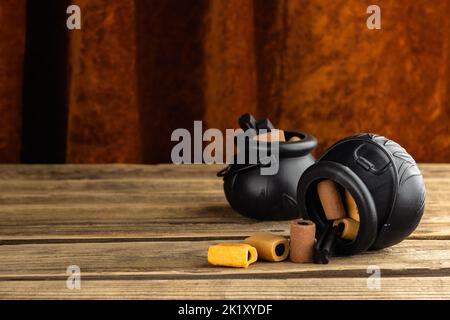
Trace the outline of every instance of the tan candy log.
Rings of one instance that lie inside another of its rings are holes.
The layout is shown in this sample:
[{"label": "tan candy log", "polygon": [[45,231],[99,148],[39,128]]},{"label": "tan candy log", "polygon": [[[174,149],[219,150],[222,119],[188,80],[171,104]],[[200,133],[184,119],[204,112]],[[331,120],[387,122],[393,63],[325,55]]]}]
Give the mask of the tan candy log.
[{"label": "tan candy log", "polygon": [[341,234],[341,238],[349,240],[353,240],[356,239],[358,233],[359,227],[359,222],[354,220],[350,218],[345,218],[343,219],[339,219],[334,221],[333,225],[335,226],[343,224],[344,228]]},{"label": "tan candy log", "polygon": [[258,254],[258,258],[268,261],[277,262],[285,260],[289,255],[289,243],[288,239],[282,236],[276,235],[266,232],[260,232],[253,235],[245,239],[244,243],[248,244],[256,248]]},{"label": "tan candy log", "polygon": [[301,220],[296,220],[291,223],[290,246],[290,260],[296,263],[306,263],[313,262],[313,255],[315,240],[315,235],[316,229],[315,225],[312,221],[299,219]]},{"label": "tan candy log", "polygon": [[347,207],[347,213],[350,218],[359,222],[360,221],[359,212],[355,201],[350,192],[346,191],[345,194],[346,201]]},{"label": "tan candy log", "polygon": [[326,180],[319,182],[317,188],[321,203],[324,210],[326,216],[328,220],[333,220],[345,218],[346,214],[339,191],[337,185],[333,181],[329,180]]},{"label": "tan candy log", "polygon": [[223,243],[215,245],[209,247],[208,252],[208,262],[213,265],[233,267],[243,268],[247,268],[251,264],[256,261],[258,256],[257,252],[255,248],[247,244],[237,243]]},{"label": "tan candy log", "polygon": [[272,130],[267,132],[268,133],[263,133],[256,136],[255,139],[259,141],[263,141],[268,142],[275,141],[284,142],[286,141],[285,137],[284,132],[283,130],[275,129]]}]

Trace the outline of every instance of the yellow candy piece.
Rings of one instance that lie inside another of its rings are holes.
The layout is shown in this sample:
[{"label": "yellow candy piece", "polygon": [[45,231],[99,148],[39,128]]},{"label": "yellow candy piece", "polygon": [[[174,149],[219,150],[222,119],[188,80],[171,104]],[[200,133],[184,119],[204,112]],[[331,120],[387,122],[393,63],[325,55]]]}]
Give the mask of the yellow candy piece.
[{"label": "yellow candy piece", "polygon": [[258,257],[264,260],[268,261],[277,262],[285,260],[289,255],[289,242],[287,238],[282,236],[276,235],[266,232],[260,232],[253,235],[249,237],[244,240],[245,243],[255,247],[258,253]]},{"label": "yellow candy piece", "polygon": [[350,193],[351,192],[346,191],[345,193],[345,197],[347,206],[347,213],[350,218],[359,222],[360,220],[358,208],[354,199]]},{"label": "yellow candy piece", "polygon": [[258,257],[257,250],[253,247],[247,244],[237,243],[224,243],[215,245],[209,247],[208,252],[208,262],[213,265],[222,266],[234,267],[241,268],[247,268],[248,266],[256,261]]},{"label": "yellow candy piece", "polygon": [[359,227],[359,222],[350,218],[344,218],[342,219],[338,219],[333,222],[333,226],[335,226],[343,224],[344,228],[341,234],[341,238],[349,240],[355,240],[358,233]]},{"label": "yellow candy piece", "polygon": [[297,136],[295,136],[291,137],[288,141],[289,142],[298,142],[302,140],[301,138]]}]

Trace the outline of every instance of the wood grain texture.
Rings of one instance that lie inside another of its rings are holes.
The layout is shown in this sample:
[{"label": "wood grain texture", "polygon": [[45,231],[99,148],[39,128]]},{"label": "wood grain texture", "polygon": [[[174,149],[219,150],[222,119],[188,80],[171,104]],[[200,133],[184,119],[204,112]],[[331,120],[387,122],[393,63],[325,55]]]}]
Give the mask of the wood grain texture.
[{"label": "wood grain texture", "polygon": [[81,280],[81,290],[68,290],[64,280],[38,281],[2,281],[0,288],[0,297],[7,299],[143,299],[165,300],[169,299],[192,300],[199,299],[208,300],[212,299],[263,300],[291,300],[314,299],[324,300],[349,299],[355,300],[366,299],[394,299],[398,300],[417,299],[450,299],[450,277],[439,278],[421,277],[412,278],[406,277],[382,278],[381,290],[368,290],[366,278],[341,278],[275,279],[231,279],[209,280],[178,280],[174,281],[160,280],[141,280],[137,281],[129,280],[116,281],[106,280]]},{"label": "wood grain texture", "polygon": [[[206,257],[208,246],[222,242],[238,242],[255,232],[266,231],[288,236],[289,222],[261,222],[241,217],[229,208],[223,194],[221,180],[214,175],[222,166],[126,165],[58,165],[54,166],[34,165],[0,165],[0,281],[0,299],[83,299],[344,299],[348,298],[401,299],[449,299],[450,249],[450,201],[448,189],[450,182],[450,164],[421,164],[427,188],[427,208],[419,228],[406,240],[395,246],[379,251],[372,251],[349,257],[335,257],[329,265],[258,262],[246,270],[209,266]],[[66,289],[66,270],[69,265],[77,265],[81,268],[82,290]],[[381,290],[367,290],[367,267],[374,264],[381,268]]]},{"label": "wood grain texture", "polygon": [[105,163],[118,162],[138,163],[142,161],[137,90],[136,62],[135,12],[134,1],[130,0],[113,2],[105,0],[82,0],[76,2],[82,13],[82,30],[74,30],[70,32],[69,65],[70,69],[68,113],[67,162],[76,163],[96,163],[100,161]]},{"label": "wood grain texture", "polygon": [[[6,245],[0,246],[2,261],[0,268],[0,279],[6,280],[35,279],[65,279],[67,266],[77,265],[81,268],[84,279],[200,279],[237,278],[250,279],[259,278],[366,277],[368,265],[379,265],[384,276],[444,276],[450,274],[450,241],[430,240],[423,242],[415,240],[405,240],[401,244],[379,251],[372,251],[349,257],[334,257],[329,265],[313,264],[297,264],[288,260],[279,263],[259,262],[246,269],[209,266],[207,259],[207,252],[210,245],[222,242],[224,240],[212,240],[206,241],[196,239],[188,241],[167,241],[88,243],[36,244]],[[25,265],[24,261],[33,261]]]},{"label": "wood grain texture", "polygon": [[[159,239],[213,238],[240,239],[258,231],[267,231],[286,235],[289,231],[289,222],[263,222],[243,217],[232,210],[227,203],[223,193],[221,180],[214,175],[223,166],[189,165],[176,166],[170,165],[147,166],[143,165],[75,165],[47,166],[42,165],[24,166],[9,165],[0,167],[0,219],[4,228],[0,228],[0,242],[16,242],[27,243],[39,240],[45,242],[74,241],[78,239],[89,239],[96,242],[103,238],[128,241],[135,239]],[[428,191],[426,211],[419,227],[410,237],[414,239],[435,239],[450,240],[450,196],[447,190],[450,180],[450,165],[421,165]]]},{"label": "wood grain texture", "polygon": [[[181,195],[136,196],[123,193],[117,196],[113,194],[107,196],[91,197],[81,194],[76,195],[66,194],[50,195],[46,197],[26,196],[28,204],[18,205],[11,205],[12,202],[20,202],[21,198],[0,196],[0,215],[3,227],[0,231],[0,241],[18,241],[33,242],[36,238],[45,241],[55,241],[67,239],[96,239],[105,237],[116,239],[151,238],[223,238],[240,239],[260,230],[281,234],[289,234],[289,222],[263,222],[242,217],[229,208],[221,194],[207,194],[193,193]],[[450,239],[450,219],[448,215],[449,206],[434,205],[427,209],[419,227],[409,238],[415,239]],[[29,202],[41,202],[38,204],[29,204]],[[54,201],[46,201],[51,197]]]},{"label": "wood grain texture", "polygon": [[381,0],[377,2],[382,12],[382,30],[370,30],[366,27],[367,3],[356,0],[282,1],[264,1],[256,1],[256,15],[258,75],[259,108],[269,114],[281,128],[292,128],[315,135],[319,140],[318,155],[337,140],[357,132],[375,132],[386,136],[400,143],[420,162],[450,162],[449,109],[450,87],[449,77],[450,67],[450,23],[446,13],[450,10],[450,1],[440,1],[432,5],[427,0],[413,1]]},{"label": "wood grain texture", "polygon": [[[91,165],[87,164],[79,165],[75,164],[55,165],[7,165],[5,164],[0,166],[0,180],[84,180],[93,180],[100,179],[104,180],[111,179],[142,179],[165,178],[211,179],[216,180],[216,173],[225,167],[222,165],[175,165],[171,164],[147,165],[113,164]],[[438,174],[443,174],[447,171],[443,170],[437,171]],[[432,168],[438,168],[436,164]]]},{"label": "wood grain texture", "polygon": [[26,0],[3,0],[0,4],[0,20],[3,26],[15,26],[13,27],[2,27],[0,30],[0,163],[13,163],[20,162],[21,138],[21,113],[22,91],[22,80],[25,49],[25,39],[26,27],[25,23],[26,7]]},{"label": "wood grain texture", "polygon": [[[223,165],[176,165],[170,164],[148,165],[114,164],[92,164],[94,165],[85,164],[79,165],[75,164],[53,165],[8,165],[4,164],[0,166],[0,180],[80,180],[84,179],[88,180],[103,179],[129,179],[176,178],[205,179],[217,180],[216,173],[225,167]],[[436,181],[450,179],[450,164],[426,164],[420,163],[419,167],[425,179]]]}]

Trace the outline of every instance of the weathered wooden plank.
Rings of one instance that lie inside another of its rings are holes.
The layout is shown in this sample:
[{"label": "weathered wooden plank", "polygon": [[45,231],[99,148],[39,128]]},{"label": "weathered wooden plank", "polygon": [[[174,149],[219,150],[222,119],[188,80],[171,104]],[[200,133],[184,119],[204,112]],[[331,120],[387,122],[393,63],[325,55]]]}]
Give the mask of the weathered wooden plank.
[{"label": "weathered wooden plank", "polygon": [[138,193],[104,192],[66,192],[62,191],[56,192],[46,192],[38,193],[34,192],[14,193],[0,193],[0,211],[8,206],[13,210],[20,208],[39,208],[39,205],[53,205],[57,206],[63,204],[76,207],[79,205],[84,205],[101,206],[109,204],[139,204],[137,203],[160,205],[169,204],[173,205],[176,204],[180,205],[194,203],[214,203],[227,204],[222,190],[216,192],[203,192],[199,191],[195,192],[188,191],[181,193],[154,193],[150,192],[146,193]]},{"label": "weathered wooden plank", "polygon": [[[287,222],[262,222],[244,218],[231,210],[226,201],[222,189],[222,182],[213,175],[218,166],[182,166],[164,165],[152,166],[130,165],[79,165],[57,166],[34,165],[30,166],[8,165],[0,168],[0,240],[21,241],[48,240],[57,241],[67,239],[119,239],[190,238],[194,237],[205,238],[230,238],[243,237],[257,231],[266,231],[286,233],[289,226]],[[412,236],[413,239],[450,239],[450,194],[447,190],[450,182],[445,176],[450,170],[450,165],[426,165],[420,166],[430,171],[426,181],[428,191],[426,212],[419,227]],[[26,179],[16,179],[17,175]],[[177,178],[177,173],[184,177]],[[206,172],[209,178],[204,178]]]},{"label": "weathered wooden plank", "polygon": [[[390,299],[450,298],[450,195],[447,190],[450,180],[450,165],[421,165],[428,191],[426,212],[420,226],[410,238],[427,240],[407,240],[396,246],[377,252],[367,252],[357,256],[336,258],[328,265],[281,263],[258,263],[245,270],[213,267],[206,263],[206,254],[209,244],[240,239],[256,231],[267,231],[288,235],[289,222],[261,222],[245,218],[232,211],[224,198],[221,181],[213,174],[219,169],[212,166],[147,166],[109,165],[105,166],[0,166],[0,282],[0,298],[82,298],[211,299],[236,298],[240,299],[367,298]],[[66,267],[74,264],[80,266],[82,271],[82,290],[67,290],[66,285]],[[368,290],[366,285],[368,265],[379,265],[383,277],[381,290]]]},{"label": "weathered wooden plank", "polygon": [[[215,173],[222,169],[225,165],[176,165],[170,164],[148,165],[118,164],[108,164],[96,165],[86,164],[82,165],[72,164],[67,164],[63,165],[0,165],[0,180],[6,179],[29,180],[65,180],[88,179],[139,179],[162,178],[188,178],[195,179],[216,178]],[[421,171],[425,178],[450,179],[450,164],[419,164]]]},{"label": "weathered wooden plank", "polygon": [[[111,198],[121,194],[131,197],[135,195],[145,196],[152,193],[167,194],[171,193],[180,195],[185,194],[189,196],[195,193],[200,194],[223,193],[222,181],[215,179],[168,179],[121,179],[81,180],[72,180],[50,181],[46,180],[34,181],[12,180],[0,180],[0,205],[5,204],[12,204],[20,202],[5,203],[1,200],[10,198],[17,199],[31,197],[45,197],[52,198],[59,195],[68,196],[87,196],[91,199],[95,196],[106,196],[110,194]],[[432,180],[426,179],[427,193],[427,205],[445,205],[450,203],[450,194],[447,190],[450,179]],[[33,204],[32,200],[27,203]],[[209,189],[201,189],[201,187],[207,188]],[[93,189],[97,192],[92,193]]]},{"label": "weathered wooden plank", "polygon": [[152,192],[165,193],[201,191],[205,193],[212,192],[219,192],[222,187],[222,182],[218,179],[193,179],[187,178],[183,179],[179,178],[162,178],[158,179],[144,179],[140,180],[134,179],[82,180],[42,180],[38,181],[8,180],[0,180],[0,188],[3,193],[32,192],[37,192],[39,193],[63,191],[86,192],[111,192],[134,193],[147,193]]},{"label": "weathered wooden plank", "polygon": [[[199,179],[188,177],[190,178],[161,178],[139,179],[127,179],[123,178],[115,179],[98,179],[94,180],[90,179],[62,180],[31,180],[33,181],[11,179],[0,180],[0,186],[1,194],[21,193],[33,193],[44,194],[64,192],[80,192],[91,193],[92,191],[103,193],[111,192],[116,193],[145,193],[156,192],[160,193],[177,192],[192,192],[194,191],[207,193],[210,192],[222,192],[223,182],[217,178]],[[450,181],[450,179],[441,178],[425,179],[427,191],[427,195],[435,198],[448,200],[449,196],[446,191]]]},{"label": "weathered wooden plank", "polygon": [[419,167],[421,171],[424,176],[439,176],[450,177],[450,164],[448,163],[418,163]]},{"label": "weathered wooden plank", "polygon": [[[2,209],[0,215],[2,219],[0,233],[0,240],[37,239],[62,239],[79,238],[83,239],[102,238],[146,238],[161,237],[165,238],[184,237],[210,237],[243,235],[260,230],[269,230],[276,231],[279,224],[275,222],[261,222],[241,217],[225,204],[209,203],[198,204],[190,202],[183,205],[124,204],[93,206],[88,205],[66,206],[39,205],[37,211],[35,205],[33,208],[16,210],[12,207]],[[285,221],[284,226],[289,225]]]},{"label": "weathered wooden plank", "polygon": [[[127,192],[131,189],[136,192],[138,187],[144,192],[159,190],[160,192],[175,191],[189,190],[192,186],[206,187],[202,184],[208,184],[209,188],[211,183],[219,193],[222,187],[221,180],[214,175],[223,166],[191,165],[184,165],[180,166],[168,165],[147,166],[139,165],[73,165],[57,166],[33,165],[29,166],[17,165],[1,165],[0,170],[0,194],[15,192],[37,192],[44,193],[48,191],[57,192],[61,191],[68,192],[72,191],[89,192],[93,190],[106,192],[110,190]],[[447,196],[446,188],[450,181],[450,165],[424,165],[432,170],[425,175],[425,180],[429,195],[436,192]],[[443,170],[437,170],[440,166]]]},{"label": "weathered wooden plank", "polygon": [[[125,188],[124,190],[118,189],[113,193],[106,190],[99,190],[94,193],[89,190],[74,190],[58,189],[50,191],[37,190],[31,191],[19,191],[0,189],[0,205],[29,204],[33,204],[46,203],[50,204],[65,203],[71,203],[75,204],[82,203],[104,203],[117,202],[117,196],[121,199],[121,203],[133,202],[141,198],[144,202],[151,199],[156,203],[167,203],[167,199],[173,197],[180,199],[185,197],[188,202],[193,196],[198,197],[200,203],[209,197],[220,197],[225,200],[221,183],[215,183],[211,190],[189,190],[187,189],[183,192],[152,192],[144,189],[143,192],[135,192],[131,193]],[[442,205],[450,205],[450,194],[444,186],[446,182],[438,183],[431,181],[427,181],[427,206],[433,206],[437,208]],[[131,180],[123,179],[129,181],[140,185],[140,181],[129,179]],[[110,180],[105,179],[100,182],[102,183]],[[174,191],[179,188],[175,186]],[[209,181],[215,179],[205,179]],[[150,181],[155,179],[147,179]]]},{"label": "weathered wooden plank", "polygon": [[2,259],[0,266],[0,279],[6,280],[35,279],[61,279],[67,277],[66,270],[69,265],[78,265],[81,269],[82,277],[89,279],[155,279],[246,278],[290,278],[313,277],[366,277],[368,265],[379,265],[384,276],[448,276],[450,272],[450,241],[428,241],[406,240],[400,244],[384,250],[365,253],[349,257],[335,257],[329,265],[305,264],[296,264],[289,261],[278,263],[259,262],[245,269],[215,267],[208,264],[206,259],[208,246],[222,241],[170,241],[148,242],[106,243],[68,243],[60,244],[4,245],[0,246],[0,255]]},{"label": "weathered wooden plank", "polygon": [[189,178],[194,179],[217,178],[215,173],[222,169],[225,165],[176,165],[170,164],[148,165],[118,164],[104,164],[98,165],[86,164],[82,165],[70,164],[62,165],[0,165],[0,180],[5,179],[28,180],[58,180],[97,179],[140,179],[163,178]]},{"label": "weathered wooden plank", "polygon": [[[117,202],[94,204],[83,203],[73,204],[45,204],[0,206],[0,241],[19,241],[32,243],[37,240],[92,239],[110,239],[123,240],[137,238],[150,239],[163,238],[240,238],[259,231],[265,231],[288,235],[289,231],[289,221],[259,221],[243,217],[233,211],[219,195],[211,198],[199,196],[201,203],[196,202],[196,196],[185,198],[168,197],[156,203],[139,201],[138,197],[134,203],[127,202],[123,203]],[[436,209],[430,206],[424,216],[417,230],[410,237],[414,239],[450,239],[450,209],[449,205]],[[164,200],[169,201],[165,204],[160,204]]]},{"label": "weathered wooden plank", "polygon": [[[243,237],[258,231],[267,231],[288,234],[289,222],[283,221],[275,221],[263,222],[243,217],[232,210],[227,203],[222,192],[216,193],[204,193],[148,195],[134,194],[101,194],[93,193],[89,195],[73,193],[43,196],[37,201],[35,196],[1,196],[0,201],[7,199],[6,204],[0,205],[0,240],[27,240],[31,242],[36,239],[84,239],[107,238],[123,239],[132,238],[233,237]],[[450,204],[442,200],[429,199],[427,203],[427,208],[421,223],[411,237],[415,239],[450,239]],[[22,204],[20,199],[28,199],[28,203]],[[48,204],[45,199],[51,199]],[[15,201],[19,204],[10,204]]]},{"label": "weathered wooden plank", "polygon": [[[6,204],[0,205],[0,240],[16,240],[32,242],[37,239],[87,239],[110,238],[118,239],[147,238],[177,238],[206,237],[210,238],[231,237],[243,237],[258,231],[266,231],[287,234],[289,230],[289,221],[268,221],[264,222],[246,218],[233,211],[226,202],[223,193],[218,193],[160,194],[155,195],[127,194],[101,194],[93,193],[89,195],[74,193],[41,196],[39,199],[34,196],[0,196],[0,201],[7,199]],[[450,239],[450,204],[444,201],[427,200],[427,208],[420,225],[411,237],[415,239]],[[27,199],[25,204],[21,203],[22,199]],[[51,199],[48,204],[45,199]],[[19,204],[10,204],[15,201]]]},{"label": "weathered wooden plank", "polygon": [[124,280],[120,281],[102,280],[81,280],[81,290],[68,290],[65,279],[48,281],[1,281],[0,290],[0,299],[154,299],[158,300],[173,299],[255,299],[259,300],[272,299],[423,299],[450,299],[450,277],[414,277],[386,277],[381,279],[381,285],[380,290],[368,289],[366,278],[311,278],[289,279],[240,279],[176,280]]}]

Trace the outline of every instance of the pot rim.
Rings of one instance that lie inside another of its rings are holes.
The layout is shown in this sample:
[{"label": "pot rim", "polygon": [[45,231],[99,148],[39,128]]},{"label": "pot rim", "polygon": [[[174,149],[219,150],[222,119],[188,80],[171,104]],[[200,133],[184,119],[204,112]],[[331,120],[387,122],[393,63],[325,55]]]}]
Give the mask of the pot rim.
[{"label": "pot rim", "polygon": [[[292,131],[285,131],[284,132],[287,140],[293,137],[297,137],[301,138],[301,141],[289,142],[282,142],[278,143],[279,153],[280,158],[302,157],[311,153],[311,151],[317,147],[317,139],[313,136],[309,134]],[[266,153],[270,150],[271,146],[271,142],[263,143],[256,141],[250,141],[248,144],[248,148],[254,150],[259,150]]]},{"label": "pot rim", "polygon": [[360,217],[360,225],[356,239],[352,241],[347,241],[339,238],[336,248],[336,253],[343,255],[347,255],[359,253],[368,250],[376,240],[378,230],[377,226],[378,218],[375,204],[371,194],[364,182],[349,168],[339,163],[327,161],[322,161],[313,165],[306,170],[299,181],[297,189],[297,194],[299,214],[304,218],[312,220],[316,225],[316,229],[319,234],[325,230],[327,222],[323,213],[318,212],[318,205],[320,205],[318,198],[316,184],[323,180],[331,180],[338,184],[351,193],[357,205]]}]

